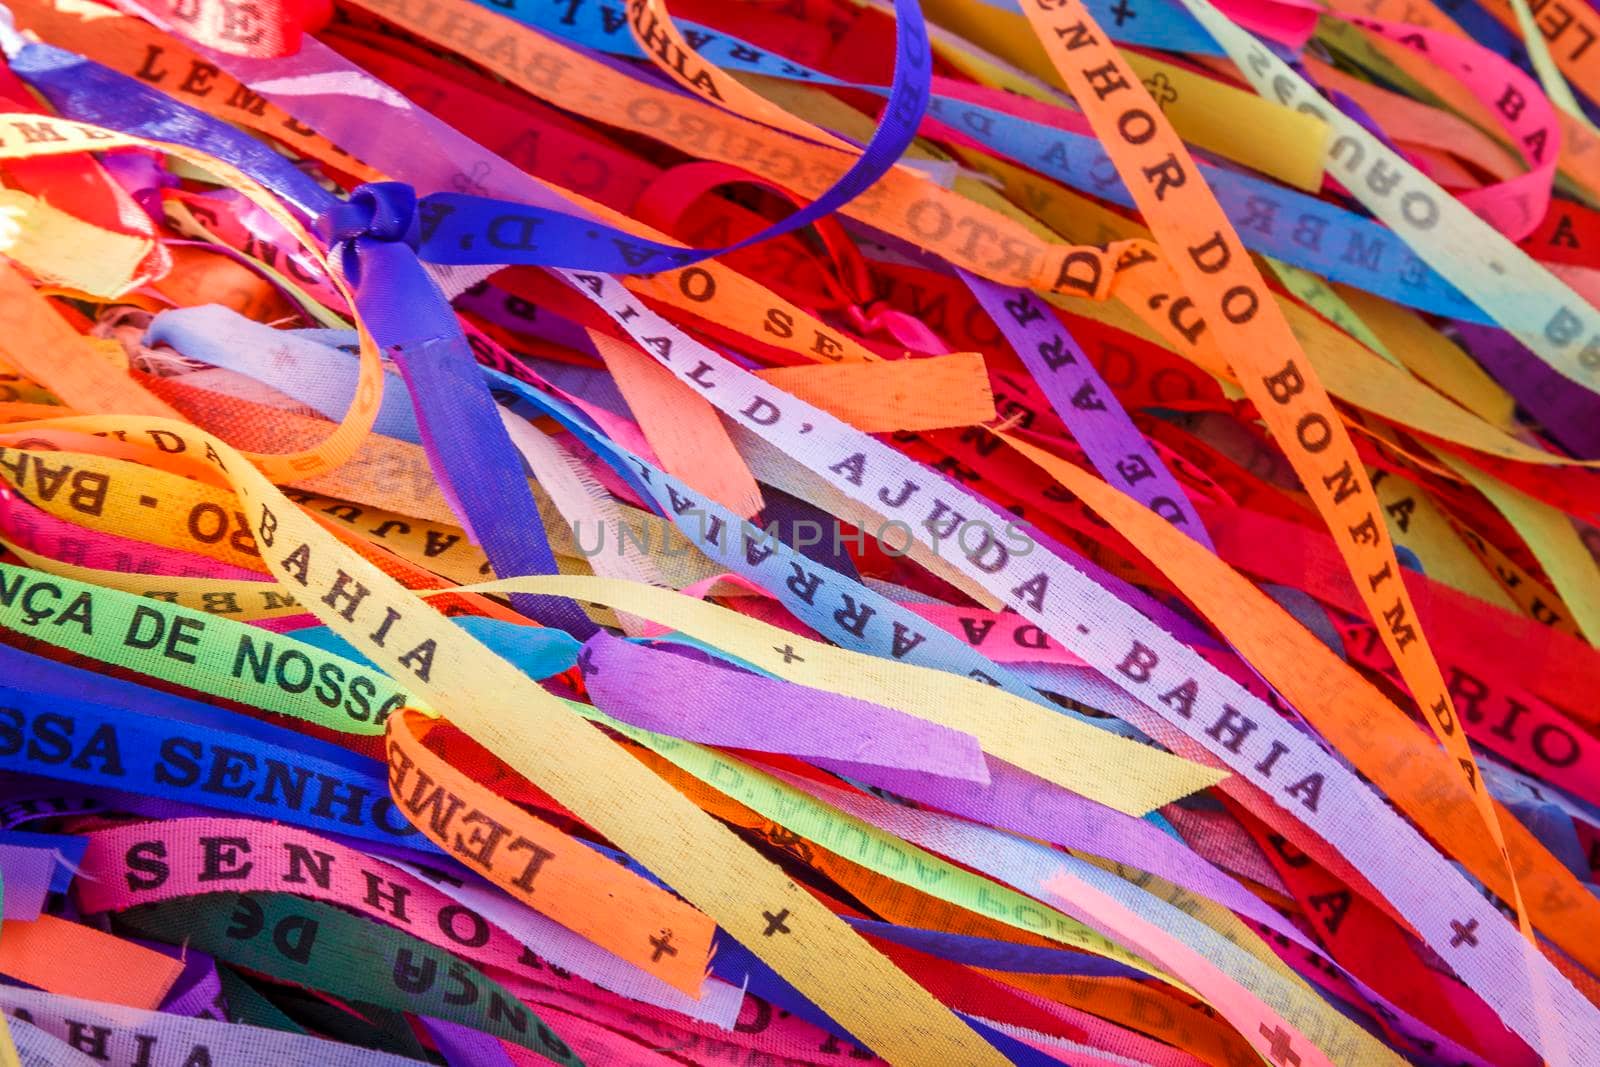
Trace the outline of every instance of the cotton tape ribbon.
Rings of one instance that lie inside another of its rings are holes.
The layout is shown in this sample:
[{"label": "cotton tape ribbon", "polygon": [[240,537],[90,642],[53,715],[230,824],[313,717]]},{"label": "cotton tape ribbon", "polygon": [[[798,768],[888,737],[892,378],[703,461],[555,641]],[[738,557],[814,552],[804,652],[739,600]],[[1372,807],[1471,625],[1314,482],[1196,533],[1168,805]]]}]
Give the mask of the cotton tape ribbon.
[{"label": "cotton tape ribbon", "polygon": [[[603,285],[598,279],[594,279],[597,284],[589,287],[594,291],[597,296],[600,296]],[[1040,595],[1039,599],[1042,601],[1044,598],[1043,596],[1044,588],[1041,584],[1040,591]],[[703,387],[706,384],[703,380],[697,383]],[[584,284],[588,284],[588,282],[584,280]],[[848,471],[844,472],[848,477]],[[664,350],[661,354],[665,355]],[[771,404],[770,400],[768,403]]]}]

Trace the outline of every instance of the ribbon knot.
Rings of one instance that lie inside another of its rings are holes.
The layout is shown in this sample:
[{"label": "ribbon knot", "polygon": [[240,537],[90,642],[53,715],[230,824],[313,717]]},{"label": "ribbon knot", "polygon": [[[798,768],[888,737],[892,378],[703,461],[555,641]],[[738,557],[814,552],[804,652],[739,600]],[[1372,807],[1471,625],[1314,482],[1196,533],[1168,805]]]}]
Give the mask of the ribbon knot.
[{"label": "ribbon knot", "polygon": [[404,243],[414,250],[419,246],[419,230],[417,214],[417,199],[414,189],[406,183],[388,181],[362,184],[353,190],[348,200],[333,205],[316,220],[316,232],[330,247],[336,243],[366,238],[382,242]]}]

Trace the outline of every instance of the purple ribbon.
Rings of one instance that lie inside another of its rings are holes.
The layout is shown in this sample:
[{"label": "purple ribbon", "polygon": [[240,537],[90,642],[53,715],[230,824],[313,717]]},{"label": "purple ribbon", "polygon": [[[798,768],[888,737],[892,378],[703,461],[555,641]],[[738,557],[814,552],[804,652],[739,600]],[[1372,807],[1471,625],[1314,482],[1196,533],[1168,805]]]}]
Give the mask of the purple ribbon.
[{"label": "purple ribbon", "polygon": [[1579,458],[1600,458],[1600,398],[1587,390],[1572,388],[1570,382],[1504,330],[1458,322],[1450,328],[1485,371],[1506,389],[1521,407],[1534,417],[1553,438]]},{"label": "purple ribbon", "polygon": [[958,269],[958,275],[1004,335],[1050,403],[1103,478],[1214,552],[1210,537],[1183,488],[1160,459],[1077,342],[1047,303],[1025,290],[1007,288]]},{"label": "purple ribbon", "polygon": [[978,783],[988,780],[987,761],[975,737],[880,705],[720,665],[699,662],[600,633],[588,640],[578,661],[594,706],[618,719],[647,730],[710,745],[799,756],[814,761],[842,761],[846,763]]}]

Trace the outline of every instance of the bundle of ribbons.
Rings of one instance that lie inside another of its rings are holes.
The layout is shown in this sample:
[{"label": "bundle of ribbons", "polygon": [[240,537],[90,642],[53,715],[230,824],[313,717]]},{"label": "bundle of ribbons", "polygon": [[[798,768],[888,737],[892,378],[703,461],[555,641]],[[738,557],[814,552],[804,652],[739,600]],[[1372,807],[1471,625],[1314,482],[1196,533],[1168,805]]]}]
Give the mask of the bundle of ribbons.
[{"label": "bundle of ribbons", "polygon": [[0,49],[0,1067],[897,1065],[1593,1067],[1600,1062],[1600,8],[1590,0],[728,0],[7,0]]}]

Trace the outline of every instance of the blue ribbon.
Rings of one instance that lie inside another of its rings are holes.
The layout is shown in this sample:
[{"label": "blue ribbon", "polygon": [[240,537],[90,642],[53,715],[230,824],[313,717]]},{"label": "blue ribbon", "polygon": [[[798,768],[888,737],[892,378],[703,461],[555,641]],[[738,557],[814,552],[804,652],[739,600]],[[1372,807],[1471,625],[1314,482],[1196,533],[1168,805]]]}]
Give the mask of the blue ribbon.
[{"label": "blue ribbon", "polygon": [[[185,356],[265,382],[336,422],[343,419],[356,392],[360,371],[355,359],[330,357],[329,347],[342,331],[286,331],[259,323],[218,304],[163,310],[150,321],[143,340],[147,346],[167,345]],[[419,445],[421,436],[411,404],[400,382],[384,374],[382,403],[371,432]],[[353,330],[347,335],[351,346],[357,342]]]},{"label": "blue ribbon", "polygon": [[1147,975],[1119,961],[1070,949],[1037,946],[864,919],[848,917],[844,920],[860,932],[956,963],[985,969],[1027,974],[1142,979]]},{"label": "blue ribbon", "polygon": [[145,686],[76,668],[0,645],[0,770],[43,776],[291,824],[320,833],[435,855],[439,850],[409,824],[403,813],[393,811],[383,764],[312,737]]},{"label": "blue ribbon", "polygon": [[[839,1038],[863,1045],[838,1023],[809,1000],[758,956],[718,929],[711,966],[713,973],[734,984],[741,985],[751,994]],[[951,1009],[958,1017],[1018,1067],[1060,1067],[1060,1060],[1042,1053],[965,1012]],[[856,921],[846,918],[853,925],[859,925]]]},{"label": "blue ribbon", "polygon": [[[474,540],[481,544],[498,577],[557,573],[556,563],[527,483],[521,456],[513,446],[451,307],[416,257],[417,203],[414,191],[404,183],[384,182],[360,185],[345,203],[331,203],[317,219],[317,230],[337,256],[367,330],[399,367],[411,395],[421,439],[439,480]],[[598,628],[572,601],[519,594],[510,598],[517,610],[581,637],[591,636]]]},{"label": "blue ribbon", "polygon": [[138,81],[68,51],[42,44],[27,43],[10,58],[11,70],[41,92],[61,115],[154,140],[185,145],[226,161],[276,193],[308,219],[318,215],[336,199],[290,161],[263,143]]},{"label": "blue ribbon", "polygon": [[[473,616],[452,616],[451,621],[501,657],[509,661],[533,681],[541,681],[570,669],[576,664],[581,647],[571,635],[553,628],[536,628],[496,619]],[[360,651],[325,625],[293,630],[289,636],[323,650],[368,666],[374,666]]]}]

